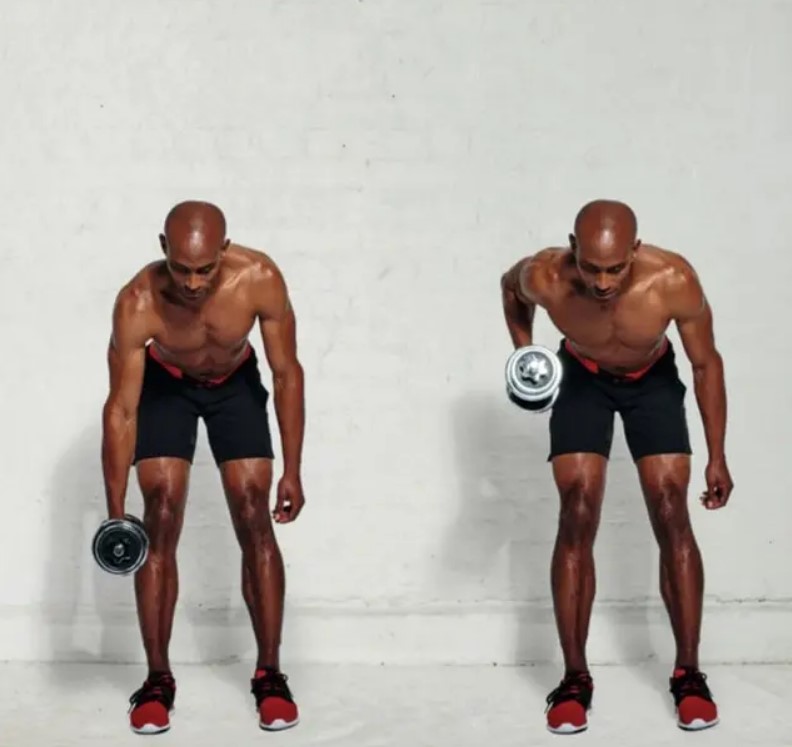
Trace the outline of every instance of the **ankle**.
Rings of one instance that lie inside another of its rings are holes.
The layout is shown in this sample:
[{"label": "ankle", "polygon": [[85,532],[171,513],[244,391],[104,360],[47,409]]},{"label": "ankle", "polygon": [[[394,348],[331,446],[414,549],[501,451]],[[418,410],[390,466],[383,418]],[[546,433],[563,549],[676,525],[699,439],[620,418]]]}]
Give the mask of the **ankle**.
[{"label": "ankle", "polygon": [[149,666],[147,677],[150,679],[165,677],[173,677],[173,673],[169,664],[159,664],[155,666]]},{"label": "ankle", "polygon": [[269,660],[259,661],[256,665],[255,670],[257,674],[267,672],[274,672],[279,673],[280,669],[277,662],[273,663]]},{"label": "ankle", "polygon": [[582,676],[589,677],[591,676],[589,670],[587,666],[583,665],[584,666],[573,667],[565,669],[564,676],[565,678],[572,677],[577,677]]}]

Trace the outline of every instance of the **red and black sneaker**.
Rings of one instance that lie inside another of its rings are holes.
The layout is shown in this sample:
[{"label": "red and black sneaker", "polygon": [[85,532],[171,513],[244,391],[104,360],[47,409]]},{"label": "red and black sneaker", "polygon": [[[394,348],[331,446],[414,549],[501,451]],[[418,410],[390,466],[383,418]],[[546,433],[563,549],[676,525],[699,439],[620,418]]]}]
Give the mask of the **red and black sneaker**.
[{"label": "red and black sneaker", "polygon": [[299,721],[298,709],[287,684],[287,676],[272,668],[257,669],[251,682],[251,692],[255,698],[259,714],[259,724],[261,729],[275,731],[286,729],[297,725]]},{"label": "red and black sneaker", "polygon": [[557,688],[550,693],[547,698],[547,729],[553,733],[560,734],[571,734],[581,732],[587,729],[587,712],[590,708],[593,694],[593,680],[588,672],[568,672]]},{"label": "red and black sneaker", "polygon": [[706,676],[696,668],[690,667],[680,667],[675,669],[670,680],[670,691],[673,696],[677,712],[678,726],[682,729],[690,731],[705,729],[716,725],[719,720],[717,707],[712,698],[710,690],[706,683]]},{"label": "red and black sneaker", "polygon": [[172,709],[175,700],[176,684],[172,674],[168,672],[151,672],[142,686],[130,698],[130,725],[133,731],[139,734],[155,734],[164,732],[170,729],[169,713]]}]

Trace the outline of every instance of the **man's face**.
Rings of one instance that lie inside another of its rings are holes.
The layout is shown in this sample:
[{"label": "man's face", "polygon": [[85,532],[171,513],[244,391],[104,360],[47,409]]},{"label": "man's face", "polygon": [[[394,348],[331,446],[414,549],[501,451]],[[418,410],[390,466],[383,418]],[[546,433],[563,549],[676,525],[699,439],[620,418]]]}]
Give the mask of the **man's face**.
[{"label": "man's face", "polygon": [[615,298],[627,280],[635,252],[639,245],[639,241],[628,243],[601,237],[594,241],[580,240],[570,235],[570,242],[575,255],[578,270],[582,281],[587,289],[596,299],[604,301]]},{"label": "man's face", "polygon": [[160,240],[166,259],[167,268],[178,292],[184,300],[194,303],[199,303],[207,297],[213,288],[213,284],[218,275],[224,250],[227,246],[228,240],[214,244],[198,238],[176,242],[167,240],[165,236],[161,236]]}]

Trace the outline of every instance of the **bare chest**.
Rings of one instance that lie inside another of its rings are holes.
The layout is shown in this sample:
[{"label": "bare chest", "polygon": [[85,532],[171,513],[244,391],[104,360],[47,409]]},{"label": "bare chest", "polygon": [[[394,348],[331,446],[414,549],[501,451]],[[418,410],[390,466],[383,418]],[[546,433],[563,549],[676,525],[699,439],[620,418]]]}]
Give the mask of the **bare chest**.
[{"label": "bare chest", "polygon": [[241,309],[224,309],[215,307],[197,312],[177,307],[164,309],[161,315],[159,328],[154,338],[160,353],[166,361],[193,375],[200,376],[220,375],[233,368],[247,346],[249,334],[255,322],[255,314]]},{"label": "bare chest", "polygon": [[585,299],[573,298],[557,304],[547,310],[552,321],[562,334],[573,343],[580,353],[598,361],[601,365],[615,370],[636,368],[646,363],[659,348],[669,324],[669,318],[662,308],[649,297],[639,297],[634,295],[611,305],[600,305]]}]

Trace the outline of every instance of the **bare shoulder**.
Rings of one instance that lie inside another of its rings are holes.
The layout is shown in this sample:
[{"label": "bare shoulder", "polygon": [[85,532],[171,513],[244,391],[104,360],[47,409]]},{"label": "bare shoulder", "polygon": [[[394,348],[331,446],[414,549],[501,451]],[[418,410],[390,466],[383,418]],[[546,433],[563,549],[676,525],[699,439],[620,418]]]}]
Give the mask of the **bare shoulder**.
[{"label": "bare shoulder", "polygon": [[226,264],[232,274],[245,278],[245,284],[251,291],[255,308],[259,314],[277,317],[290,308],[286,283],[280,268],[274,259],[268,254],[262,251],[233,244],[227,249]]},{"label": "bare shoulder", "polygon": [[706,306],[706,298],[698,275],[691,262],[680,253],[650,245],[642,245],[639,252],[641,270],[657,290],[668,306],[670,312],[673,317],[693,317],[702,312]]},{"label": "bare shoulder", "polygon": [[113,308],[113,341],[116,345],[128,343],[134,345],[145,343],[155,330],[156,306],[155,301],[158,285],[165,269],[164,261],[157,261],[146,265],[127,282],[117,293]]},{"label": "bare shoulder", "polygon": [[227,250],[225,260],[226,267],[233,275],[243,275],[256,282],[264,282],[276,280],[282,278],[282,274],[275,260],[268,254],[262,251],[235,244],[231,244]]},{"label": "bare shoulder", "polygon": [[146,265],[125,284],[121,288],[116,296],[115,309],[124,314],[135,315],[144,314],[153,308],[158,282],[165,268],[165,261],[157,261]]},{"label": "bare shoulder", "polygon": [[533,301],[541,305],[555,297],[564,282],[564,271],[569,263],[571,255],[570,250],[554,247],[547,247],[526,258],[521,265],[520,280],[522,290]]}]

